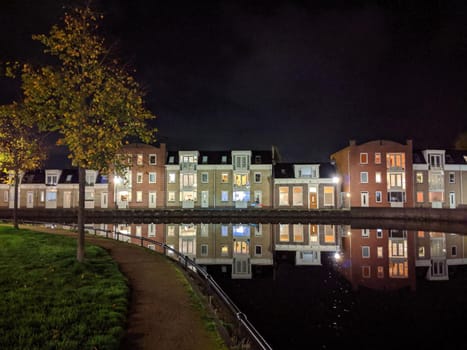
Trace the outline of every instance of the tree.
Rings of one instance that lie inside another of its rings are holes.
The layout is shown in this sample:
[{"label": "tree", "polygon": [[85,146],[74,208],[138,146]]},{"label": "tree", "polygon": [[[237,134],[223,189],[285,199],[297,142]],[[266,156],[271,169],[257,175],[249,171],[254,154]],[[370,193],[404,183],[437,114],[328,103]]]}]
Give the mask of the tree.
[{"label": "tree", "polygon": [[12,104],[0,106],[0,149],[1,155],[0,160],[0,164],[4,172],[8,172],[12,171],[13,175],[14,193],[14,207],[13,220],[14,228],[18,229],[18,221],[17,216],[20,173],[29,170],[39,167],[46,155],[45,148],[33,124],[31,116],[29,112],[22,103],[13,102]]},{"label": "tree", "polygon": [[42,43],[45,47],[44,52],[58,58],[59,65],[36,67],[26,64],[21,67],[22,88],[28,108],[34,111],[40,129],[57,132],[60,136],[56,143],[67,146],[72,164],[79,168],[79,203],[77,223],[78,228],[77,260],[84,261],[84,217],[85,169],[108,171],[110,165],[115,165],[117,153],[130,137],[137,137],[143,142],[149,143],[153,141],[156,130],[149,127],[149,121],[156,117],[144,106],[144,94],[140,86],[125,68],[116,58],[111,58],[111,53],[98,33],[99,22],[103,17],[96,14],[89,6],[76,8],[70,13],[65,13],[62,26],[54,25],[48,35],[34,35],[33,39]]}]

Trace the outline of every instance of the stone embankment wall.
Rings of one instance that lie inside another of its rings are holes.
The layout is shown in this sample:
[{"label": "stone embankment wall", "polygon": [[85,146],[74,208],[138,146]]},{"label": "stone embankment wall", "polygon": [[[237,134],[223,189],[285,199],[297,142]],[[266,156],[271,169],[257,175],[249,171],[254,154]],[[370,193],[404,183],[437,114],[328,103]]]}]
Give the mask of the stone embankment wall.
[{"label": "stone embankment wall", "polygon": [[[321,210],[266,209],[185,209],[181,210],[173,209],[86,209],[86,223],[152,223],[219,222],[252,223],[256,222],[271,223],[299,223],[350,224],[354,221],[373,220],[383,220],[421,222],[454,223],[467,224],[467,208],[453,209],[409,208],[370,208],[356,207],[349,210],[339,210],[335,209]],[[18,209],[18,217],[20,221],[34,221],[64,223],[76,223],[77,209]],[[0,209],[0,219],[13,220],[13,209]]]}]

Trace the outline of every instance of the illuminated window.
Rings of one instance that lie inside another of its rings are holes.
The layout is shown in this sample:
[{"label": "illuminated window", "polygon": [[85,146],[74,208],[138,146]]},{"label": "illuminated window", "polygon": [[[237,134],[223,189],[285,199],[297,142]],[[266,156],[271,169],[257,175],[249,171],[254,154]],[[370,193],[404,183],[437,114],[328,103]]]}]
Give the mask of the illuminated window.
[{"label": "illuminated window", "polygon": [[419,203],[423,203],[424,201],[424,195],[423,191],[417,191],[416,194],[416,201]]},{"label": "illuminated window", "polygon": [[221,173],[221,183],[228,183],[229,181],[229,174],[227,173]]},{"label": "illuminated window", "polygon": [[181,179],[182,185],[187,187],[196,186],[196,175],[194,174],[183,174]]},{"label": "illuminated window", "polygon": [[389,265],[389,276],[392,278],[407,278],[408,276],[408,265],[407,261],[403,262],[390,262]]},{"label": "illuminated window", "polygon": [[248,175],[246,174],[235,174],[235,185],[240,186],[245,186],[249,184],[248,179]]},{"label": "illuminated window", "polygon": [[156,173],[154,172],[150,172],[149,175],[149,183],[156,183]]},{"label": "illuminated window", "polygon": [[403,153],[388,153],[386,156],[387,166],[388,170],[390,168],[398,168],[405,169],[405,154]]},{"label": "illuminated window", "polygon": [[288,242],[289,240],[289,225],[287,224],[280,224],[279,227],[280,230],[279,235],[279,241],[284,242]]},{"label": "illuminated window", "polygon": [[293,227],[293,238],[294,242],[302,242],[304,241],[303,226],[302,224],[294,224]]},{"label": "illuminated window", "polygon": [[332,186],[324,186],[323,191],[324,189],[324,200],[323,202],[324,206],[334,206],[334,187]]},{"label": "illuminated window", "polygon": [[227,237],[228,235],[228,226],[224,225],[222,225],[221,228],[221,233],[222,237]]},{"label": "illuminated window", "polygon": [[237,254],[249,254],[249,244],[245,241],[241,240],[238,240],[234,241],[234,253]]},{"label": "illuminated window", "polygon": [[172,172],[171,171],[168,175],[168,183],[175,183],[176,181],[176,174]]},{"label": "illuminated window", "polygon": [[377,249],[377,257],[379,258],[383,258],[383,248],[382,246],[378,246]]},{"label": "illuminated window", "polygon": [[136,182],[140,184],[141,183],[143,183],[143,173],[139,172],[137,173]]},{"label": "illuminated window", "polygon": [[138,224],[135,228],[135,234],[137,237],[141,237],[142,235],[142,227],[139,225]]},{"label": "illuminated window", "polygon": [[221,201],[224,202],[228,201],[229,195],[228,196],[229,192],[227,191],[222,191],[221,194]]},{"label": "illuminated window", "polygon": [[175,234],[175,226],[173,225],[169,225],[167,228],[167,235],[170,236],[174,236]]},{"label": "illuminated window", "polygon": [[407,257],[407,241],[405,240],[391,240],[393,241],[389,241],[389,257]]},{"label": "illuminated window", "polygon": [[423,231],[418,231],[417,234],[418,238],[424,238],[425,236],[425,232]]},{"label": "illuminated window", "polygon": [[141,191],[136,191],[136,202],[142,202],[143,200],[143,192]]},{"label": "illuminated window", "polygon": [[360,172],[360,183],[368,183],[368,172]]},{"label": "illuminated window", "polygon": [[388,189],[396,187],[405,189],[405,174],[403,173],[388,173],[387,176],[387,181]]},{"label": "illuminated window", "polygon": [[168,191],[167,196],[168,194],[168,202],[175,202],[175,197],[176,199],[175,192],[173,191]]},{"label": "illuminated window", "polygon": [[381,183],[382,181],[382,177],[381,172],[375,172],[375,182],[377,183]]},{"label": "illuminated window", "polygon": [[56,201],[57,199],[57,192],[51,192],[47,191],[46,194],[46,201],[50,202],[52,201]]},{"label": "illuminated window", "polygon": [[317,225],[310,225],[310,229],[309,236],[310,242],[318,242],[318,229]]},{"label": "illuminated window", "polygon": [[418,184],[422,184],[423,182],[423,173],[421,172],[417,172],[416,175],[416,183]]},{"label": "illuminated window", "polygon": [[181,239],[180,246],[180,252],[184,254],[195,254],[195,244],[193,239]]},{"label": "illuminated window", "polygon": [[283,205],[288,206],[289,204],[289,188],[287,187],[279,187],[279,205]]},{"label": "illuminated window", "polygon": [[375,164],[381,164],[381,153],[377,152],[375,154]]},{"label": "illuminated window", "polygon": [[227,245],[221,245],[221,256],[228,256],[229,252],[228,247]]},{"label": "illuminated window", "polygon": [[293,205],[296,206],[302,206],[303,204],[303,189],[301,186],[297,187],[294,186],[293,189]]},{"label": "illuminated window", "polygon": [[143,155],[141,154],[137,154],[137,165],[143,165]]},{"label": "illuminated window", "polygon": [[360,164],[368,164],[368,153],[360,153]]},{"label": "illuminated window", "polygon": [[324,242],[327,243],[334,243],[336,242],[335,231],[335,226],[333,225],[324,225]]}]

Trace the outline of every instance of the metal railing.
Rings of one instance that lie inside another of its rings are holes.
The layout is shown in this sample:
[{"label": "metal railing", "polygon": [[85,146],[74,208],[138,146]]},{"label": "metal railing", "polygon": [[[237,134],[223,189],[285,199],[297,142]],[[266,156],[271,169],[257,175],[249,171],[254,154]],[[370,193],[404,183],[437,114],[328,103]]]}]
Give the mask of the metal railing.
[{"label": "metal railing", "polygon": [[[130,239],[135,239],[140,241],[140,246],[149,249],[144,246],[144,242],[156,245],[162,248],[165,256],[170,252],[179,258],[173,260],[181,264],[184,270],[196,272],[198,276],[202,277],[210,290],[213,290],[219,298],[236,319],[259,348],[265,350],[272,350],[272,348],[248,319],[246,315],[244,314],[206,270],[189,257],[166,244],[149,238],[124,233],[117,230],[113,231],[91,227],[85,227],[85,230],[88,234],[91,230],[95,236],[99,236],[120,241],[120,237],[128,237],[129,241],[122,241],[128,243],[132,243]],[[53,228],[59,226],[68,227],[76,229],[76,225],[72,224],[66,224],[49,222],[27,221],[20,221],[24,224],[37,225],[49,225]],[[98,232],[104,233],[99,235]]]}]

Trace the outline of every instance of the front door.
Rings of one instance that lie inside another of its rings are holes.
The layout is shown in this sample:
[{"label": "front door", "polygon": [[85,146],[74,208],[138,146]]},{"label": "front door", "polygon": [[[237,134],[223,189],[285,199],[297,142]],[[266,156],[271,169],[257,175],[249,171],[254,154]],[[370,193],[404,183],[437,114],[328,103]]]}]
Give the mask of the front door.
[{"label": "front door", "polygon": [[107,192],[103,192],[101,196],[101,208],[108,208],[108,194]]},{"label": "front door", "polygon": [[317,207],[317,193],[315,192],[310,192],[309,197],[309,207],[312,209],[316,209]]},{"label": "front door", "polygon": [[368,207],[369,205],[369,196],[368,192],[361,192],[361,206],[364,207]]},{"label": "front door", "polygon": [[204,208],[208,208],[209,206],[209,200],[208,191],[202,191],[201,194],[201,207]]},{"label": "front door", "polygon": [[27,194],[27,208],[32,208],[34,207],[34,203],[33,199],[34,197],[34,193],[32,191],[28,191]]},{"label": "front door", "polygon": [[63,208],[71,208],[71,192],[67,192],[69,191],[65,192],[64,191],[63,198]]},{"label": "front door", "polygon": [[455,192],[450,192],[449,195],[449,205],[451,209],[457,208],[456,207]]},{"label": "front door", "polygon": [[149,192],[149,208],[156,208],[156,192]]}]

